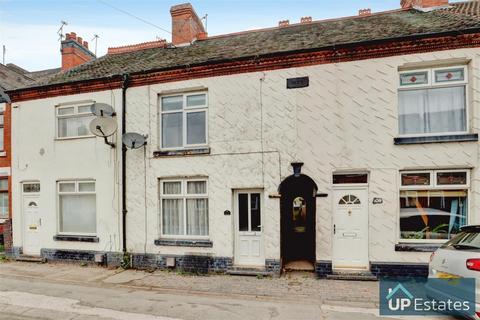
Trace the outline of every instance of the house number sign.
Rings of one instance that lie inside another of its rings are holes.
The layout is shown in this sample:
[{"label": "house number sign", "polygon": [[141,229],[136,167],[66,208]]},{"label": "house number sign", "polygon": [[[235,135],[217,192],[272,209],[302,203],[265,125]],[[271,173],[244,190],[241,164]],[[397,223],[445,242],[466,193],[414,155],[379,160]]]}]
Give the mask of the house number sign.
[{"label": "house number sign", "polygon": [[373,204],[383,204],[383,198],[373,198]]},{"label": "house number sign", "polygon": [[287,81],[287,89],[291,89],[307,87],[309,86],[309,78],[308,76],[306,77],[288,78]]}]

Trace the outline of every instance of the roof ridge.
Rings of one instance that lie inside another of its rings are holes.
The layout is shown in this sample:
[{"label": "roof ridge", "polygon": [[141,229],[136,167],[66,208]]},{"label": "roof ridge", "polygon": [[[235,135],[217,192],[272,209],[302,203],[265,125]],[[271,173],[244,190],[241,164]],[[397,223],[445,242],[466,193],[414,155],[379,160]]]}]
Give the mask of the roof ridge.
[{"label": "roof ridge", "polygon": [[389,10],[384,11],[376,12],[366,15],[355,15],[342,17],[330,18],[320,20],[316,20],[305,22],[300,22],[286,25],[270,27],[261,28],[229,33],[211,36],[205,39],[196,41],[206,41],[211,39],[215,39],[232,36],[240,35],[257,32],[271,31],[275,30],[312,24],[319,24],[327,22],[331,22],[344,20],[368,18],[373,16],[377,16],[385,14],[389,14],[399,12],[408,11],[412,9],[407,8],[405,9],[401,8]]}]

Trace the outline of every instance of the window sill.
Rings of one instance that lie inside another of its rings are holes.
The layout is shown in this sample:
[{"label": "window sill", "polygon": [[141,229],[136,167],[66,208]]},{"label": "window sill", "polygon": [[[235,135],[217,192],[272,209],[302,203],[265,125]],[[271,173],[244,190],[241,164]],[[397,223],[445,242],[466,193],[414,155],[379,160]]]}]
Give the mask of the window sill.
[{"label": "window sill", "polygon": [[154,241],[154,244],[158,246],[169,246],[190,247],[206,247],[210,248],[213,247],[213,242],[209,240],[200,240],[180,239],[158,239]]},{"label": "window sill", "polygon": [[153,154],[154,157],[169,157],[182,156],[186,156],[203,155],[210,154],[210,150],[211,151],[209,147],[203,147],[205,148],[184,149],[176,150],[154,151]]},{"label": "window sill", "polygon": [[0,157],[6,157],[7,156],[7,152],[5,151],[0,151]]},{"label": "window sill", "polygon": [[96,136],[94,135],[87,135],[85,136],[66,137],[57,137],[53,139],[56,141],[67,141],[71,140],[86,139],[96,138]]},{"label": "window sill", "polygon": [[55,235],[53,238],[54,241],[64,241],[83,242],[99,243],[99,238],[95,236],[88,236],[68,235]]},{"label": "window sill", "polygon": [[434,143],[455,142],[459,142],[478,141],[478,134],[461,134],[459,135],[443,135],[429,136],[407,137],[398,137],[394,138],[394,144],[397,145],[424,144],[422,143]]},{"label": "window sill", "polygon": [[427,243],[423,244],[417,243],[400,243],[395,245],[395,251],[406,252],[433,252],[435,251],[443,245],[441,244],[431,244]]}]

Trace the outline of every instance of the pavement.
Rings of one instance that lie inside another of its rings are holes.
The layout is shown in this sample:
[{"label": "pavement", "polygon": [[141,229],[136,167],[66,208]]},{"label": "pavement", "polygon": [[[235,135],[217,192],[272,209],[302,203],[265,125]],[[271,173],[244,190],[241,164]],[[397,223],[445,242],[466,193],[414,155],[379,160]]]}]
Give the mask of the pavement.
[{"label": "pavement", "polygon": [[[175,320],[185,320],[202,319],[223,320],[276,319],[280,320],[303,319],[382,319],[378,315],[378,282],[369,282],[322,280],[316,279],[311,273],[290,273],[279,278],[264,278],[221,275],[200,276],[166,271],[155,271],[151,272],[134,270],[112,269],[74,264],[38,264],[7,261],[0,263],[0,319],[56,319]],[[416,319],[413,317],[406,317],[403,319]],[[438,319],[449,319],[444,316]]]}]

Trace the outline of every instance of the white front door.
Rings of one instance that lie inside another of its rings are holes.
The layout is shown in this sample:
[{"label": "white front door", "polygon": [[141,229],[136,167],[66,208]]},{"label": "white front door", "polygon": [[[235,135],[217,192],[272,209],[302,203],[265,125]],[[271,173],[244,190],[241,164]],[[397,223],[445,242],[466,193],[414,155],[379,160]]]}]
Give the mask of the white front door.
[{"label": "white front door", "polygon": [[332,268],[336,271],[366,271],[369,269],[368,248],[368,192],[367,188],[344,188],[334,190],[333,206],[334,210],[333,224],[333,255]]},{"label": "white front door", "polygon": [[39,195],[29,195],[23,194],[23,208],[24,236],[23,253],[27,255],[40,255],[40,241],[39,236],[42,223],[39,208]]},{"label": "white front door", "polygon": [[264,266],[265,264],[262,229],[262,214],[263,204],[262,191],[258,190],[250,190],[246,191],[234,191],[235,213],[234,217],[235,221],[235,264],[249,266]]}]

